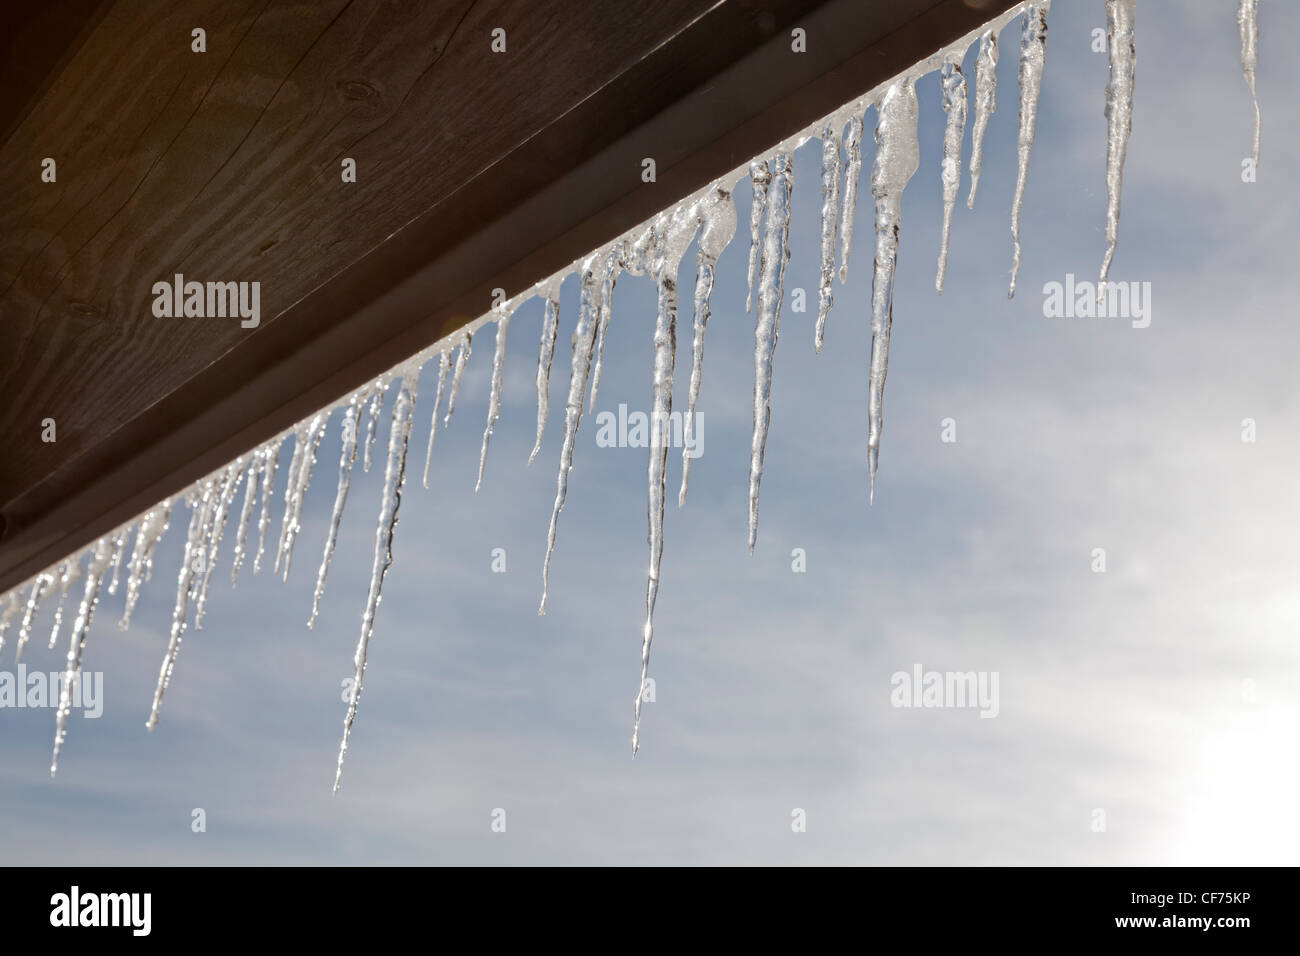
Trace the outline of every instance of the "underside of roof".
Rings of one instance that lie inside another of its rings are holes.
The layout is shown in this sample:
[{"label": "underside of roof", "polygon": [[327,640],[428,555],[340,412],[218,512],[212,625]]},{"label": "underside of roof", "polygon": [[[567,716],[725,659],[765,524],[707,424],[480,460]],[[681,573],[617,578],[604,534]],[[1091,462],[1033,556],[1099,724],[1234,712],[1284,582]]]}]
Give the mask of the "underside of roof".
[{"label": "underside of roof", "polygon": [[[413,2],[99,2],[57,0],[5,9],[0,171],[5,190],[0,268],[0,592],[11,587],[489,310],[495,288],[511,297],[1014,5],[1012,0],[593,0],[551,5],[522,0]],[[157,317],[152,310],[154,284],[186,280],[260,283],[259,323]],[[346,159],[355,161],[355,183],[341,175]],[[654,181],[644,181],[645,159],[655,162]]]}]

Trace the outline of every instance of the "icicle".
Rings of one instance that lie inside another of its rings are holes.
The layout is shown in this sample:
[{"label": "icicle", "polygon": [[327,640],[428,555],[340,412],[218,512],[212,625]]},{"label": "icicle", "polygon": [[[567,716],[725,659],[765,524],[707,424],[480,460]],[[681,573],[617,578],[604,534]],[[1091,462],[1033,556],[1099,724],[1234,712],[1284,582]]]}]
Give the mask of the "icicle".
[{"label": "icicle", "polygon": [[177,593],[170,630],[168,645],[162,662],[146,728],[151,731],[157,726],[163,697],[169,685],[185,629],[190,604],[195,596],[197,579],[196,574],[216,503],[218,491],[214,480],[209,478],[202,481],[196,490],[188,496],[191,509],[191,517],[180,569],[178,573]]},{"label": "icicle", "polygon": [[1011,231],[1013,242],[1013,259],[1008,299],[1014,296],[1021,251],[1019,238],[1020,216],[1027,176],[1030,149],[1034,141],[1037,109],[1045,58],[1045,42],[1047,35],[1047,20],[1051,0],[1040,0],[1028,5],[1023,16],[1018,79],[1020,93],[1017,178],[1012,206]]},{"label": "icicle", "polygon": [[750,221],[751,229],[751,241],[748,264],[748,290],[746,308],[747,315],[753,308],[753,294],[755,277],[758,270],[761,240],[760,234],[771,175],[769,164],[766,160],[756,160],[751,163],[750,170],[752,193],[752,200]]},{"label": "icicle", "polygon": [[84,592],[72,630],[67,658],[67,665],[62,681],[56,720],[56,728],[50,772],[53,777],[57,771],[59,755],[67,732],[67,718],[72,705],[72,697],[81,676],[84,647],[98,599],[103,578],[109,567],[114,549],[107,538],[101,538],[94,546],[93,555],[87,566]]},{"label": "icicle", "polygon": [[749,516],[748,547],[752,555],[756,542],[760,485],[762,477],[765,446],[770,418],[770,402],[774,353],[778,338],[785,269],[790,257],[788,242],[791,196],[794,184],[791,157],[779,152],[775,157],[771,185],[769,190],[755,335],[755,380],[753,400],[753,428],[749,477]]},{"label": "icicle", "polygon": [[676,344],[676,323],[678,304],[678,270],[680,261],[698,226],[698,220],[693,210],[681,211],[664,223],[660,233],[664,243],[655,258],[652,273],[658,287],[658,306],[653,348],[651,433],[648,466],[648,540],[650,557],[647,581],[645,622],[643,626],[640,681],[634,703],[633,756],[639,748],[639,725],[650,650],[653,638],[653,617],[658,590],[662,555],[667,466]]},{"label": "icicle", "polygon": [[53,649],[61,626],[63,611],[63,607],[69,584],[69,578],[70,570],[68,561],[64,561],[60,565],[54,577],[59,589],[52,629],[48,647]]},{"label": "icicle", "polygon": [[874,500],[874,486],[883,420],[883,394],[887,371],[889,340],[892,323],[892,296],[900,229],[902,193],[919,164],[918,109],[913,79],[895,81],[886,92],[879,106],[875,136],[876,154],[871,173],[871,189],[875,205],[875,254],[872,290],[872,343],[869,378],[869,424],[868,457],[870,477],[870,500]]},{"label": "icicle", "polygon": [[1241,46],[1241,56],[1243,75],[1251,93],[1255,115],[1255,119],[1252,154],[1254,164],[1258,166],[1260,149],[1260,113],[1256,91],[1256,73],[1258,54],[1257,0],[1239,0],[1238,12],[1237,16]]},{"label": "icicle", "polygon": [[480,490],[490,440],[500,413],[503,374],[507,343],[507,336],[511,313],[501,309],[497,321],[497,330],[492,370],[488,413],[481,448],[479,468],[475,488],[476,493]]},{"label": "icicle", "polygon": [[465,331],[456,357],[446,415],[444,419],[444,427],[448,426],[454,410],[455,404],[464,370],[471,353],[472,339],[472,333]]},{"label": "icicle", "polygon": [[206,603],[206,597],[209,580],[217,560],[218,551],[231,505],[237,490],[244,466],[244,459],[240,457],[226,467],[222,477],[219,496],[206,547],[206,557],[197,596],[195,619],[195,630],[201,629]]},{"label": "icicle", "polygon": [[549,380],[558,330],[559,297],[561,285],[561,279],[552,279],[543,290],[545,302],[536,375],[537,405],[536,439],[528,460],[530,466],[540,450],[549,409]]},{"label": "icicle", "polygon": [[22,607],[17,587],[3,596],[4,606],[0,613],[0,653],[2,653],[5,645],[5,635],[13,620],[18,617]]},{"label": "icicle", "polygon": [[442,351],[439,356],[437,382],[425,463],[422,481],[423,488],[428,489],[428,480],[434,442],[436,437],[438,416],[450,365],[450,354],[446,351]]},{"label": "icicle", "polygon": [[625,241],[619,246],[617,266],[630,275],[637,276],[647,275],[653,267],[655,256],[659,250],[662,239],[660,232],[662,222],[657,219],[632,242]]},{"label": "icicle", "polygon": [[818,314],[815,327],[815,351],[820,352],[823,346],[825,322],[833,303],[832,285],[835,269],[834,263],[841,168],[841,160],[839,136],[834,123],[827,123],[822,132],[821,177],[822,202],[821,215],[821,263]]},{"label": "icicle", "polygon": [[381,378],[378,382],[369,406],[366,434],[364,444],[363,468],[366,473],[370,471],[372,460],[372,450],[375,440],[386,388],[386,382]]},{"label": "icicle", "polygon": [[940,250],[935,283],[937,292],[942,294],[948,256],[951,221],[959,189],[961,151],[967,112],[967,85],[961,70],[961,55],[953,51],[945,60],[942,67],[940,81],[943,108],[947,116],[942,150],[941,181],[944,208]]},{"label": "icicle", "polygon": [[31,629],[43,594],[56,583],[56,576],[48,572],[42,572],[33,580],[31,589],[28,596],[19,630],[15,651],[15,662],[21,661],[23,650],[30,637]]},{"label": "icicle", "polygon": [[1135,0],[1106,0],[1110,80],[1106,88],[1105,116],[1107,120],[1106,183],[1107,190],[1106,233],[1106,249],[1099,274],[1098,301],[1104,300],[1108,274],[1117,244],[1125,157],[1131,129],[1135,68],[1134,26]]},{"label": "icicle", "polygon": [[297,482],[297,476],[303,457],[307,441],[305,424],[300,422],[294,429],[294,446],[289,466],[284,495],[285,500],[281,526],[273,572],[279,575],[290,527],[293,520],[293,495]]},{"label": "icicle", "polygon": [[855,113],[850,119],[845,139],[845,150],[847,158],[840,229],[841,243],[841,261],[839,276],[842,285],[847,281],[848,263],[852,243],[854,220],[856,209],[856,193],[862,165],[861,142],[863,131],[863,117]]},{"label": "icicle", "polygon": [[[351,468],[357,457],[356,452],[358,440],[359,418],[362,404],[365,400],[364,394],[357,394],[352,397],[341,421],[341,436],[342,444],[339,462],[337,488],[321,564],[318,571],[308,628],[313,628],[318,615],[319,606],[323,593],[328,571],[336,545],[342,517],[350,488]],[[436,426],[436,408],[434,418]]]},{"label": "icicle", "polygon": [[286,489],[285,522],[281,534],[281,554],[277,557],[276,568],[278,572],[283,559],[283,573],[282,580],[287,581],[289,574],[294,547],[298,534],[301,530],[301,520],[304,501],[316,460],[317,451],[325,430],[329,415],[329,410],[314,415],[303,434],[302,453],[298,458],[297,467],[290,470],[290,482]]},{"label": "icicle", "polygon": [[587,407],[589,411],[594,409],[603,366],[603,357],[607,332],[612,316],[613,294],[621,268],[621,261],[616,254],[613,266],[602,283],[594,363],[591,379],[590,399]]},{"label": "icicle", "polygon": [[733,238],[737,227],[737,215],[730,191],[719,187],[701,203],[702,226],[697,251],[697,271],[694,297],[693,346],[692,350],[693,360],[688,392],[688,409],[683,428],[684,432],[682,468],[682,480],[678,498],[679,507],[684,505],[687,495],[695,422],[695,411],[702,378],[704,336],[710,316],[710,299],[717,259]]},{"label": "icicle", "polygon": [[266,532],[270,522],[270,502],[273,495],[275,478],[283,437],[274,440],[270,449],[267,460],[262,472],[261,509],[258,525],[258,548],[254,560],[254,574],[259,573],[265,548]]},{"label": "icicle", "polygon": [[265,445],[252,452],[246,473],[245,492],[237,527],[235,546],[232,561],[231,583],[233,588],[245,558],[247,550],[247,533],[256,501],[260,475],[268,459],[269,450]]},{"label": "icicle", "polygon": [[125,630],[129,627],[131,615],[137,602],[142,584],[151,578],[153,554],[160,539],[168,529],[173,500],[169,499],[147,512],[140,521],[132,556],[128,564],[128,578],[124,614],[118,625],[120,630]]},{"label": "icicle", "polygon": [[543,585],[538,615],[545,615],[551,556],[554,550],[559,516],[566,499],[569,473],[572,467],[577,431],[582,415],[587,383],[590,374],[604,282],[608,282],[615,269],[615,255],[609,252],[593,254],[582,265],[579,315],[572,337],[571,379],[565,410],[565,428],[557,479],[557,492],[549,525],[542,577]]},{"label": "icicle", "polygon": [[124,526],[112,537],[112,553],[110,561],[111,567],[111,578],[106,592],[111,596],[115,595],[120,581],[120,570],[126,542],[130,536],[131,526]]},{"label": "icicle", "polygon": [[170,515],[175,499],[167,499],[162,506],[162,513],[143,557],[144,565],[144,583],[151,581],[153,566],[153,559],[159,542],[170,526]]},{"label": "icicle", "polygon": [[331,411],[327,410],[315,416],[308,428],[308,444],[306,453],[299,467],[293,502],[293,522],[290,528],[284,558],[283,580],[287,581],[295,543],[302,526],[302,516],[306,493],[309,487],[320,443],[325,433]]},{"label": "icicle", "polygon": [[355,717],[365,671],[368,647],[381,594],[384,577],[392,563],[392,546],[405,476],[405,466],[418,384],[418,369],[409,369],[403,373],[394,407],[390,431],[387,462],[377,528],[371,579],[361,627],[361,632],[354,659],[355,670],[338,758],[333,791],[338,792],[351,728]]},{"label": "icicle", "polygon": [[66,597],[71,585],[81,578],[80,555],[71,560],[64,562],[60,570],[59,579],[60,592],[48,646],[48,650],[54,648],[61,628]]},{"label": "icicle", "polygon": [[980,37],[980,45],[976,60],[975,116],[972,134],[972,149],[970,163],[971,186],[967,202],[968,209],[972,209],[982,169],[982,145],[989,120],[995,110],[996,70],[998,59],[998,39],[995,32],[988,30]]},{"label": "icicle", "polygon": [[143,557],[144,543],[152,531],[152,527],[158,513],[158,509],[151,509],[140,518],[136,530],[135,541],[131,556],[127,561],[127,575],[124,614],[118,625],[120,629],[125,630],[129,622],[129,617],[137,598],[141,580],[140,573]]}]

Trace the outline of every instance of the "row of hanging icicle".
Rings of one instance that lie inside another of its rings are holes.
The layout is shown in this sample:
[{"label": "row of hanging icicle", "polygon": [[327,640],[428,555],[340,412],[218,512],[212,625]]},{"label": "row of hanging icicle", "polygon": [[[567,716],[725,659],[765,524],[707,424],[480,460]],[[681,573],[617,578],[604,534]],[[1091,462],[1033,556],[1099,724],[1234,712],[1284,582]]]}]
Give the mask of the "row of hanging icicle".
[{"label": "row of hanging icicle", "polygon": [[[1017,171],[1011,210],[1012,261],[1009,295],[1013,295],[1020,261],[1020,219],[1043,71],[1050,0],[1021,5],[778,146],[768,158],[757,159],[577,263],[580,293],[555,499],[547,533],[539,614],[545,614],[550,563],[584,405],[594,407],[616,283],[621,275],[648,276],[659,288],[653,339],[652,420],[660,428],[671,413],[676,342],[678,265],[697,234],[691,369],[685,423],[691,429],[702,376],[704,340],[716,262],[738,228],[731,192],[747,170],[752,190],[747,311],[756,305],[752,442],[749,477],[748,546],[753,552],[786,265],[795,149],[814,137],[821,141],[820,283],[814,345],[820,351],[830,308],[838,239],[840,283],[847,281],[866,109],[876,106],[875,155],[869,179],[875,212],[867,455],[872,497],[877,470],[903,190],[919,165],[915,80],[938,66],[945,122],[940,179],[944,209],[935,289],[943,291],[951,219],[958,195],[968,95],[960,63],[977,39],[968,208],[973,206],[981,173],[982,143],[995,102],[998,32],[1015,16],[1022,15],[1018,72],[1019,120]],[[231,583],[250,559],[255,573],[266,563],[287,580],[318,448],[334,407],[343,409],[337,488],[307,626],[316,621],[356,458],[370,471],[387,386],[396,383],[372,568],[334,782],[337,791],[356,712],[384,576],[389,569],[422,365],[437,354],[436,385],[423,479],[425,488],[444,396],[443,428],[450,422],[476,328],[497,322],[490,400],[478,471],[481,484],[490,439],[500,413],[503,364],[510,319],[519,304],[537,294],[545,301],[537,368],[537,439],[528,460],[536,458],[547,418],[549,377],[558,333],[560,287],[571,266],[323,411],[294,426],[278,539],[267,553],[270,512],[284,433],[254,449],[69,558],[0,598],[0,652],[10,625],[17,623],[16,657],[21,657],[42,599],[56,591],[57,607],[48,647],[54,648],[63,625],[66,594],[83,578],[82,593],[70,630],[66,669],[61,685],[51,772],[55,773],[90,624],[102,590],[115,595],[126,564],[124,629],[128,626],[142,586],[152,576],[154,552],[180,503],[190,512],[172,620],[146,727],[155,728],[191,613],[195,630],[202,628],[208,589],[225,531],[242,485],[233,549]],[[1122,178],[1133,100],[1135,0],[1105,0],[1110,76],[1106,91],[1106,246],[1100,272],[1102,292],[1117,242]],[[634,704],[633,753],[637,748],[662,553],[668,442],[652,440],[648,470],[649,566],[641,647],[641,678]],[[1243,73],[1254,101],[1257,51],[1256,0],[1240,0],[1238,15]],[[684,451],[678,505],[686,500],[691,459]],[[1256,100],[1253,156],[1258,162],[1259,112]]]}]

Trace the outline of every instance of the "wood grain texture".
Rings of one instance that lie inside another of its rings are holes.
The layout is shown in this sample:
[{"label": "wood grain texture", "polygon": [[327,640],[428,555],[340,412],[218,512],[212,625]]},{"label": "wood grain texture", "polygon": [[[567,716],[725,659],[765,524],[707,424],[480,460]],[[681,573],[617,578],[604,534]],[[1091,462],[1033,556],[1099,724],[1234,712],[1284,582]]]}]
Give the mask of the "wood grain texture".
[{"label": "wood grain texture", "polygon": [[[0,150],[0,173],[8,198],[0,215],[0,320],[5,344],[0,356],[0,432],[11,437],[0,481],[0,504],[9,501],[185,383],[215,359],[259,337],[228,321],[154,319],[150,285],[179,271],[195,279],[260,281],[263,325],[427,208],[594,90],[706,5],[702,0],[593,2],[559,5],[442,0],[435,3],[313,2],[117,3],[35,110]],[[490,29],[498,24],[509,31],[508,55],[489,52]],[[39,161],[46,155],[58,160],[58,183],[39,182]],[[48,416],[58,421],[58,443],[40,443],[38,422]],[[342,157],[355,157],[361,174],[356,185],[340,182]],[[207,53],[190,52],[190,30],[198,25],[207,31]],[[605,37],[575,24],[608,22],[619,25]]]},{"label": "wood grain texture", "polygon": [[[574,0],[555,4],[509,0],[226,2],[123,0],[111,6],[0,149],[0,428],[5,450],[0,466],[0,587],[10,585],[487,309],[492,286],[521,289],[1001,10],[1011,1],[994,0],[979,11],[958,0]],[[150,286],[179,272],[190,279],[261,282],[261,326],[244,331],[234,319],[155,319]],[[807,24],[815,56],[789,54],[788,27]],[[641,184],[639,159],[650,154],[659,161],[659,182]],[[58,183],[40,183],[40,158],[58,159]],[[340,182],[341,158],[357,160],[358,183]],[[190,29],[207,30],[207,53],[190,52]],[[508,53],[490,52],[490,32],[507,29]],[[40,442],[40,421],[58,422],[58,442]]]},{"label": "wood grain texture", "polygon": [[[179,272],[196,279],[260,281],[266,322],[503,153],[547,119],[555,101],[571,103],[637,51],[565,39],[564,25],[541,4],[516,4],[509,27],[518,51],[494,58],[488,49],[489,30],[508,13],[493,4],[272,3],[253,1],[227,4],[125,3],[116,6],[74,64],[0,154],[0,174],[17,197],[5,214],[0,309],[7,345],[0,362],[3,390],[0,431],[18,437],[0,482],[0,501],[10,501],[32,475],[53,470],[252,336],[233,322],[177,319],[164,326],[149,312],[151,283]],[[585,71],[552,70],[547,95],[520,96],[535,84],[536,49],[567,63],[581,55]],[[59,440],[53,447],[30,441],[33,414],[58,420]],[[692,3],[641,3],[641,15],[671,20],[672,7],[692,11]],[[35,174],[45,154],[59,160],[59,183],[43,185]],[[361,172],[357,184],[342,184],[337,170],[343,156],[355,156]],[[189,30],[196,23],[207,29],[207,54],[189,52]],[[466,40],[447,58],[443,48],[459,26]],[[497,76],[485,89],[482,76],[490,61]],[[632,16],[628,37],[647,35]],[[634,14],[637,4],[616,4]]]}]

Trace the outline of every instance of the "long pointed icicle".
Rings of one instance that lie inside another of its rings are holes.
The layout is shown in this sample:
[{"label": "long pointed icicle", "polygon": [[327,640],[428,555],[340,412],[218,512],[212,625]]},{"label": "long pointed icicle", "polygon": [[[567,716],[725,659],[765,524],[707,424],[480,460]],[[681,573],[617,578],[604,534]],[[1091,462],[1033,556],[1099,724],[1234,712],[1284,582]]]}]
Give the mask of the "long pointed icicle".
[{"label": "long pointed icicle", "polygon": [[138,600],[142,584],[151,578],[153,555],[159,541],[169,527],[173,499],[168,499],[146,513],[140,521],[131,559],[128,563],[127,591],[123,616],[117,625],[120,630],[128,630],[131,615]]},{"label": "long pointed icicle", "polygon": [[24,613],[20,625],[15,650],[15,662],[21,661],[23,650],[30,637],[31,629],[40,604],[41,596],[54,584],[56,579],[54,575],[48,572],[42,572],[33,580],[24,609]]},{"label": "long pointed icicle", "polygon": [[832,285],[835,271],[834,265],[841,170],[841,158],[839,134],[834,123],[827,123],[821,134],[821,190],[822,194],[820,252],[820,278],[818,312],[815,328],[815,351],[820,352],[823,346],[825,322],[833,303]]},{"label": "long pointed icicle", "polygon": [[887,90],[879,106],[875,134],[876,154],[871,173],[871,189],[875,205],[875,253],[872,292],[872,341],[869,378],[869,422],[868,459],[870,478],[870,500],[874,501],[874,487],[883,422],[883,396],[887,370],[889,341],[892,324],[892,298],[900,231],[902,192],[919,165],[918,108],[913,79],[896,81]]},{"label": "long pointed icicle", "polygon": [[768,206],[755,333],[753,416],[748,498],[748,548],[752,555],[756,543],[760,488],[763,471],[765,447],[770,419],[770,404],[774,354],[778,339],[785,269],[790,257],[788,243],[791,197],[794,184],[791,156],[779,152],[774,159],[772,179],[768,195]]},{"label": "long pointed icicle", "polygon": [[969,168],[971,180],[970,190],[967,201],[967,208],[972,210],[982,170],[982,146],[989,121],[996,107],[996,68],[998,61],[998,37],[991,29],[981,35],[975,68],[975,115],[972,130],[972,148]]},{"label": "long pointed icicle", "polygon": [[466,332],[463,336],[456,358],[448,400],[447,410],[444,420],[444,428],[448,426],[453,413],[460,386],[461,381],[466,365],[471,353],[472,339],[472,333]]},{"label": "long pointed icicle", "polygon": [[110,561],[111,577],[106,592],[111,596],[116,594],[120,581],[120,571],[126,544],[130,536],[131,526],[127,526],[120,529],[112,538],[112,553]]},{"label": "long pointed icicle", "polygon": [[1106,225],[1106,249],[1099,274],[1098,301],[1104,300],[1107,279],[1117,243],[1121,205],[1124,165],[1131,128],[1135,70],[1134,20],[1136,0],[1106,0],[1108,49],[1110,78],[1106,90],[1105,114],[1107,121],[1106,180],[1107,194]]},{"label": "long pointed icicle", "polygon": [[1258,0],[1239,0],[1237,17],[1241,47],[1241,58],[1243,75],[1252,96],[1255,118],[1252,154],[1254,164],[1258,166],[1260,150],[1260,113],[1256,89],[1256,73],[1258,58],[1258,46],[1259,38],[1257,20]]},{"label": "long pointed icicle", "polygon": [[377,383],[368,408],[366,433],[364,441],[363,470],[368,474],[372,463],[372,452],[378,429],[380,415],[384,400],[386,383],[382,377]]},{"label": "long pointed icicle", "polygon": [[503,310],[499,310],[491,379],[488,413],[482,441],[478,474],[475,487],[476,494],[480,490],[485,467],[489,443],[500,414],[504,364],[506,354],[508,329],[512,313]]},{"label": "long pointed icicle", "polygon": [[450,354],[446,350],[439,354],[437,379],[430,431],[426,452],[426,459],[422,479],[422,486],[427,490],[429,486],[429,474],[433,449],[437,431],[439,411],[442,400],[450,366]]},{"label": "long pointed icicle", "polygon": [[1011,213],[1011,232],[1013,243],[1013,258],[1008,298],[1014,297],[1021,255],[1021,248],[1019,236],[1021,208],[1026,185],[1030,150],[1035,138],[1037,109],[1045,60],[1045,47],[1050,0],[1041,0],[1028,6],[1023,17],[1018,76],[1020,98],[1019,115],[1017,178]]},{"label": "long pointed icicle", "polygon": [[325,432],[329,414],[328,410],[316,414],[308,424],[304,433],[303,452],[299,459],[296,471],[291,471],[291,481],[286,490],[286,501],[285,510],[286,529],[282,529],[281,555],[277,559],[276,568],[278,572],[283,559],[282,581],[288,580],[295,543],[302,527],[302,515],[305,496],[310,483],[319,445]]},{"label": "long pointed icicle", "polygon": [[623,239],[612,253],[600,284],[598,300],[598,312],[595,349],[591,377],[591,388],[587,407],[588,411],[594,410],[603,367],[603,359],[607,335],[612,316],[614,293],[620,274],[625,271],[632,275],[645,275],[645,257],[647,244],[654,230],[653,226],[634,241]]},{"label": "long pointed icicle", "polygon": [[241,456],[227,466],[222,477],[217,506],[212,523],[201,581],[198,590],[194,625],[196,630],[201,629],[206,605],[206,598],[209,581],[217,560],[218,551],[232,502],[237,491],[245,460]]},{"label": "long pointed icicle", "polygon": [[317,575],[308,627],[312,629],[317,618],[329,568],[336,545],[342,518],[350,488],[351,470],[357,456],[359,419],[365,397],[364,392],[353,396],[341,422],[341,439],[342,445],[339,462],[337,488],[322,559]]},{"label": "long pointed icicle", "polygon": [[961,55],[953,52],[943,63],[940,79],[942,106],[947,116],[942,149],[941,176],[941,193],[944,207],[940,249],[935,282],[937,292],[942,294],[948,256],[951,222],[960,184],[961,151],[967,112],[967,85],[961,69]]},{"label": "long pointed icicle", "polygon": [[351,730],[356,714],[367,661],[368,646],[381,596],[384,578],[393,561],[392,548],[405,476],[405,468],[417,391],[419,369],[409,368],[402,375],[392,414],[386,467],[378,521],[371,577],[366,604],[362,618],[361,632],[354,658],[354,674],[339,752],[333,789],[336,794],[339,788]]},{"label": "long pointed icicle", "polygon": [[84,592],[73,627],[66,659],[67,665],[62,681],[56,720],[56,727],[50,771],[52,777],[57,773],[59,755],[67,734],[67,718],[72,706],[73,695],[82,673],[82,661],[86,639],[98,600],[103,580],[111,562],[114,549],[108,538],[101,538],[94,546],[93,553],[86,570]]},{"label": "long pointed icicle", "polygon": [[594,410],[603,367],[603,358],[607,334],[612,315],[613,294],[621,268],[620,260],[616,254],[609,271],[602,282],[596,338],[594,361],[591,377],[591,386],[588,405],[588,411]]},{"label": "long pointed icicle", "polygon": [[737,215],[731,192],[719,187],[701,203],[702,224],[697,250],[696,280],[693,304],[693,325],[692,368],[688,391],[688,406],[683,427],[684,434],[682,464],[682,478],[678,499],[679,508],[684,505],[687,497],[690,467],[695,447],[696,406],[702,381],[704,340],[707,324],[710,318],[710,300],[717,260],[734,236],[737,226]]},{"label": "long pointed icicle", "polygon": [[594,254],[585,261],[582,268],[579,315],[571,340],[572,350],[570,385],[565,410],[565,428],[557,477],[557,492],[549,525],[542,577],[542,593],[538,611],[539,616],[545,614],[549,577],[549,566],[554,549],[559,516],[565,504],[569,473],[572,468],[576,437],[582,414],[587,384],[590,373],[601,304],[603,282],[614,272],[615,255],[611,253]]},{"label": "long pointed icicle", "polygon": [[841,261],[839,276],[842,285],[847,281],[848,262],[852,244],[858,181],[860,177],[862,162],[861,141],[864,129],[862,116],[855,113],[849,120],[844,142],[847,159],[845,170],[845,180],[840,228],[841,252]]},{"label": "long pointed icicle", "polygon": [[247,550],[247,534],[257,497],[260,476],[268,458],[268,450],[264,445],[251,453],[246,474],[244,497],[237,526],[235,544],[232,561],[231,583],[233,588],[246,556]]},{"label": "long pointed icicle", "polygon": [[262,473],[261,509],[258,524],[258,546],[253,565],[254,574],[259,573],[265,548],[266,532],[270,522],[270,502],[273,495],[275,479],[283,437],[274,440]]},{"label": "long pointed icicle", "polygon": [[146,728],[151,731],[157,727],[164,693],[168,688],[182,641],[190,605],[195,595],[196,583],[196,566],[202,553],[218,491],[213,478],[203,480],[190,501],[191,517],[177,582],[177,591],[167,648],[162,662]]},{"label": "long pointed icicle", "polygon": [[747,315],[753,308],[753,295],[755,278],[759,267],[760,250],[762,245],[761,230],[771,176],[770,164],[765,160],[755,160],[750,167],[752,198],[750,222],[751,230],[751,240],[748,263],[748,289],[746,307]]},{"label": "long pointed icicle", "polygon": [[284,505],[280,533],[272,572],[278,575],[282,564],[285,547],[293,517],[293,495],[297,482],[297,476],[307,443],[306,424],[301,422],[294,428],[294,446],[287,475],[284,496]]},{"label": "long pointed icicle", "polygon": [[54,648],[62,625],[67,594],[72,584],[80,579],[82,575],[79,555],[63,563],[59,576],[59,598],[56,607],[54,620],[48,645],[49,650]]},{"label": "long pointed icicle", "polygon": [[648,541],[650,558],[647,579],[645,620],[643,624],[640,681],[634,703],[634,724],[632,747],[634,757],[639,747],[639,727],[650,652],[653,638],[653,617],[658,591],[662,555],[668,451],[676,345],[676,323],[679,297],[677,288],[679,263],[697,228],[697,221],[693,210],[680,213],[664,223],[660,233],[663,242],[655,257],[651,273],[658,287],[658,304],[653,346],[651,431],[648,466]]},{"label": "long pointed icicle", "polygon": [[544,310],[536,374],[537,406],[536,439],[528,459],[529,466],[540,451],[549,408],[549,382],[558,330],[560,280],[556,279],[550,281],[543,290]]},{"label": "long pointed icicle", "polygon": [[59,592],[56,605],[55,613],[49,647],[53,647],[57,638],[57,634],[61,627],[64,600],[67,592],[68,584],[69,565],[67,561],[60,563],[54,575],[53,585],[57,586]]}]

